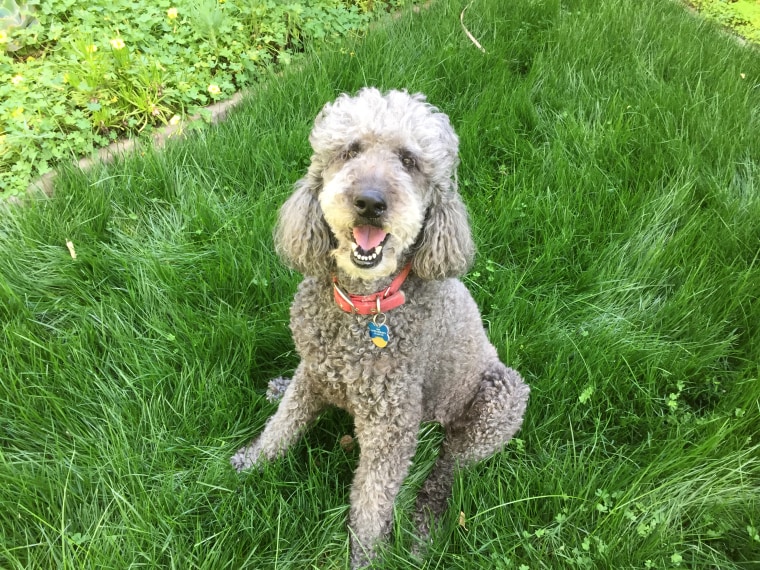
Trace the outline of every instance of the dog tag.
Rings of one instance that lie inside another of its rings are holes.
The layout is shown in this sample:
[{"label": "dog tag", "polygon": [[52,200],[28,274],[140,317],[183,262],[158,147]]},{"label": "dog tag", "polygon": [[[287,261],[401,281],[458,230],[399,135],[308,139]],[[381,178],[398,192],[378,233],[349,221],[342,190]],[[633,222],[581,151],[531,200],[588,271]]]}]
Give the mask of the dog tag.
[{"label": "dog tag", "polygon": [[[388,327],[385,323],[385,316],[381,313],[380,315],[376,315],[374,319],[368,323],[368,326],[370,338],[375,345],[380,348],[384,348],[389,343],[389,331]],[[383,315],[383,322],[379,323],[376,322],[378,316]]]}]

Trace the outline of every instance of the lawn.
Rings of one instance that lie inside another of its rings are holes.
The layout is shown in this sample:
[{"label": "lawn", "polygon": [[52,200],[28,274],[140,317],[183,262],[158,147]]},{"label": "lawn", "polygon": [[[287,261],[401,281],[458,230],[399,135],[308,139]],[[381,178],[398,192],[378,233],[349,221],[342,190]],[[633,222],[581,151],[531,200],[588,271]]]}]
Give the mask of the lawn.
[{"label": "lawn", "polygon": [[675,3],[661,0],[513,0],[473,0],[463,21],[486,52],[477,49],[459,25],[465,1],[441,0],[426,10],[405,13],[341,48],[312,52],[294,69],[261,83],[227,121],[156,151],[145,148],[133,158],[87,173],[63,172],[54,196],[0,214],[0,568],[167,568],[346,569],[348,488],[359,451],[341,448],[340,438],[352,431],[351,420],[338,410],[327,413],[285,457],[260,472],[239,476],[228,464],[229,455],[258,432],[275,407],[264,399],[266,382],[297,365],[287,326],[288,305],[300,277],[284,268],[273,253],[271,231],[278,208],[309,163],[309,125],[325,101],[367,84],[420,91],[450,116],[461,140],[460,189],[470,211],[479,255],[465,281],[482,309],[484,323],[503,360],[523,374],[533,389],[524,427],[504,452],[459,474],[448,514],[424,560],[410,558],[410,508],[441,437],[436,426],[422,426],[420,449],[399,500],[392,538],[377,569],[697,568],[748,569],[760,566],[760,136],[760,57]]}]

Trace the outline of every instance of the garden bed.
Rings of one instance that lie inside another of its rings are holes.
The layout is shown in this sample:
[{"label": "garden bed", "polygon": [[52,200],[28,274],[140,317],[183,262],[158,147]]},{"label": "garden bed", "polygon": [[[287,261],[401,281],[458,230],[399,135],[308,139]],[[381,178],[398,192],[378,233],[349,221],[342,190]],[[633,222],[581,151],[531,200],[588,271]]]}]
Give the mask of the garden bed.
[{"label": "garden bed", "polygon": [[290,65],[310,45],[328,43],[354,33],[360,33],[379,12],[403,2],[373,2],[369,0],[296,0],[287,4],[273,0],[246,2],[234,0],[163,0],[137,3],[126,0],[52,0],[42,3],[5,0],[0,15],[0,197],[23,192],[29,183],[60,162],[87,155],[121,137],[134,135],[158,126],[177,125],[183,116],[204,112],[203,108],[257,82],[262,76]]},{"label": "garden bed", "polygon": [[755,44],[760,44],[760,0],[736,0],[728,1],[722,0],[689,0],[689,4],[699,11],[702,16],[717,22]]}]

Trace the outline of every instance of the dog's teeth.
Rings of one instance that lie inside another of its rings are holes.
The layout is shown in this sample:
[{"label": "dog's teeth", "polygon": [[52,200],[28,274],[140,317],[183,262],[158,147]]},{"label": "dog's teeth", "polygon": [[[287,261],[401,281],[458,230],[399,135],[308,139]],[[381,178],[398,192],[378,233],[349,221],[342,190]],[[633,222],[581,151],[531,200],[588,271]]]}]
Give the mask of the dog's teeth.
[{"label": "dog's teeth", "polygon": [[366,256],[359,252],[364,252],[356,243],[351,243],[352,252],[353,256],[358,260],[366,262],[370,262],[376,260],[383,251],[383,245],[379,245],[372,249]]}]

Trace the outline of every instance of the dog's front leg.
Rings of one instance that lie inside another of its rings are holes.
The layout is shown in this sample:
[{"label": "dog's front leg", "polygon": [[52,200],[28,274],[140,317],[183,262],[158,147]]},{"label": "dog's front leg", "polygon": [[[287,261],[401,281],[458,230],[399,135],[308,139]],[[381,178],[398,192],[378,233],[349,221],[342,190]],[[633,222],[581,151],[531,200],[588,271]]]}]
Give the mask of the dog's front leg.
[{"label": "dog's front leg", "polygon": [[314,396],[309,388],[310,384],[306,373],[301,364],[297,369],[281,400],[276,413],[268,420],[263,432],[248,445],[238,450],[236,454],[231,457],[230,462],[238,471],[248,469],[260,461],[271,460],[283,454],[288,447],[294,442],[308,424],[313,421],[324,406],[320,399]]},{"label": "dog's front leg", "polygon": [[392,520],[393,505],[401,485],[406,476],[417,445],[418,418],[411,414],[407,416],[375,418],[371,421],[356,419],[355,429],[361,452],[351,491],[351,505],[349,521],[351,540],[351,557],[352,569],[366,566],[374,555],[374,547],[389,533]]}]

